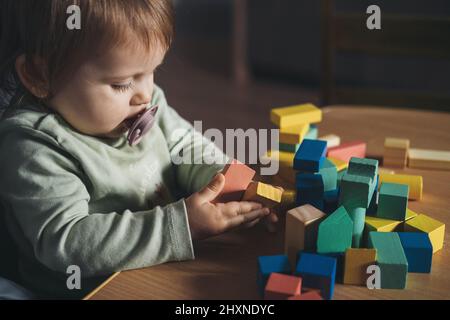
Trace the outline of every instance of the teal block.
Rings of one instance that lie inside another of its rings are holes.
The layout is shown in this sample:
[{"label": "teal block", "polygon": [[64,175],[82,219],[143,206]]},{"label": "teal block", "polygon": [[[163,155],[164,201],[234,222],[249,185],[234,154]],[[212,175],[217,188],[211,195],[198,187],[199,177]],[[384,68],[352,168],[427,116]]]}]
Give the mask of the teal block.
[{"label": "teal block", "polygon": [[377,176],[378,172],[378,160],[371,159],[365,158],[360,158],[352,157],[349,162],[348,171],[349,174],[360,175],[366,176],[372,179],[373,179]]},{"label": "teal block", "polygon": [[382,183],[380,187],[378,203],[377,216],[378,217],[387,219],[403,221],[406,217],[406,213],[409,191],[409,186],[407,185],[391,183]]},{"label": "teal block", "polygon": [[353,222],[352,246],[354,248],[360,248],[362,243],[363,236],[365,224],[366,210],[366,208],[355,208],[348,211],[351,218]]},{"label": "teal block", "polygon": [[295,153],[298,149],[300,145],[301,144],[293,144],[279,143],[279,150],[289,152]]},{"label": "teal block", "polygon": [[319,174],[321,174],[323,182],[324,190],[325,192],[329,191],[336,190],[337,186],[337,169],[335,165],[329,160],[325,158],[321,165],[319,170]]},{"label": "teal block", "polygon": [[338,172],[337,175],[337,188],[339,188],[341,183],[342,177],[347,173],[347,169],[345,169],[343,170]]},{"label": "teal block", "polygon": [[341,206],[318,225],[317,252],[322,254],[339,253],[344,253],[347,249],[351,247],[352,243],[353,223],[345,208]]},{"label": "teal block", "polygon": [[375,182],[378,175],[378,160],[371,159],[365,158],[360,158],[352,157],[349,162],[349,165],[347,171],[348,173],[353,175],[364,176],[370,178],[372,182],[370,186],[369,193],[369,198],[372,199],[374,191],[377,187],[377,184]]},{"label": "teal block", "polygon": [[318,138],[318,129],[316,125],[310,125],[310,128],[304,138],[305,139],[309,139],[314,140]]},{"label": "teal block", "polygon": [[371,198],[370,196],[370,190],[372,187],[372,180],[366,176],[362,176],[352,175],[347,173],[342,177],[340,185],[340,196],[339,203],[344,206],[348,211],[354,208],[362,207],[366,208],[369,206]]},{"label": "teal block", "polygon": [[369,248],[373,248],[377,249],[377,263],[380,268],[381,288],[386,289],[403,289],[406,287],[408,268],[408,263],[398,234],[393,232],[369,232]]}]

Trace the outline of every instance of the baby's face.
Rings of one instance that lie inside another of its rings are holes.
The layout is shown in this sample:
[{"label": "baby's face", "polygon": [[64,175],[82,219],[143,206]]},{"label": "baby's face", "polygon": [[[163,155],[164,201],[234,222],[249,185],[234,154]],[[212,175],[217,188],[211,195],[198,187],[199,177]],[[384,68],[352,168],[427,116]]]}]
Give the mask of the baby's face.
[{"label": "baby's face", "polygon": [[147,106],[151,101],[154,84],[154,71],[163,61],[166,51],[160,46],[155,47],[151,54],[142,48],[141,50],[118,46],[99,56],[92,57],[81,65],[66,83],[58,85],[55,94],[49,102],[50,107],[61,115],[69,124],[80,132],[91,135],[105,137],[118,137],[126,132],[125,119],[135,116]]}]

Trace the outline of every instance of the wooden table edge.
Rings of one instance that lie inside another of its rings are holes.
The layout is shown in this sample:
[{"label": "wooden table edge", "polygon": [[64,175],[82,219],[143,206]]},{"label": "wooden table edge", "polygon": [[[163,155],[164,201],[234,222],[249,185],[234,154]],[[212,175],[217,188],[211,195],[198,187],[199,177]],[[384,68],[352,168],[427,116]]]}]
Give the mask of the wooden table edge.
[{"label": "wooden table edge", "polygon": [[92,291],[83,298],[81,299],[84,300],[89,300],[97,293],[102,289],[110,282],[121,273],[120,271],[113,274],[109,277],[102,283]]}]

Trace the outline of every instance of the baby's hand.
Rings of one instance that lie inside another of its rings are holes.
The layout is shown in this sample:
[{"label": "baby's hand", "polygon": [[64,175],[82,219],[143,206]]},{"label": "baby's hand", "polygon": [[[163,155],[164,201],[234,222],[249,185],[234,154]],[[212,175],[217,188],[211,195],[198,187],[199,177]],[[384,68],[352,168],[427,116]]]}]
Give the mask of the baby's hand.
[{"label": "baby's hand", "polygon": [[220,234],[240,226],[251,226],[257,223],[261,218],[270,214],[270,209],[262,207],[261,203],[246,201],[234,201],[226,203],[218,203],[214,204],[210,202],[215,199],[223,189],[225,182],[225,178],[222,173],[218,173],[205,188],[198,192],[193,194],[185,200],[192,239],[201,239]]}]

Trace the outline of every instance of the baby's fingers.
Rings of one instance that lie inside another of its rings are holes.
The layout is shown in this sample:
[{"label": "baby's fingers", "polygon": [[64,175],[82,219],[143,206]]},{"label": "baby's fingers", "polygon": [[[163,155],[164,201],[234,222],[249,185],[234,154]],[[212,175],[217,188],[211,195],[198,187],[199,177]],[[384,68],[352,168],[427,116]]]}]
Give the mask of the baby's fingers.
[{"label": "baby's fingers", "polygon": [[270,210],[267,208],[263,208],[255,210],[254,210],[247,213],[244,213],[231,218],[228,221],[227,227],[228,229],[232,229],[237,227],[243,224],[246,224],[251,222],[254,220],[259,219],[270,214]]}]

